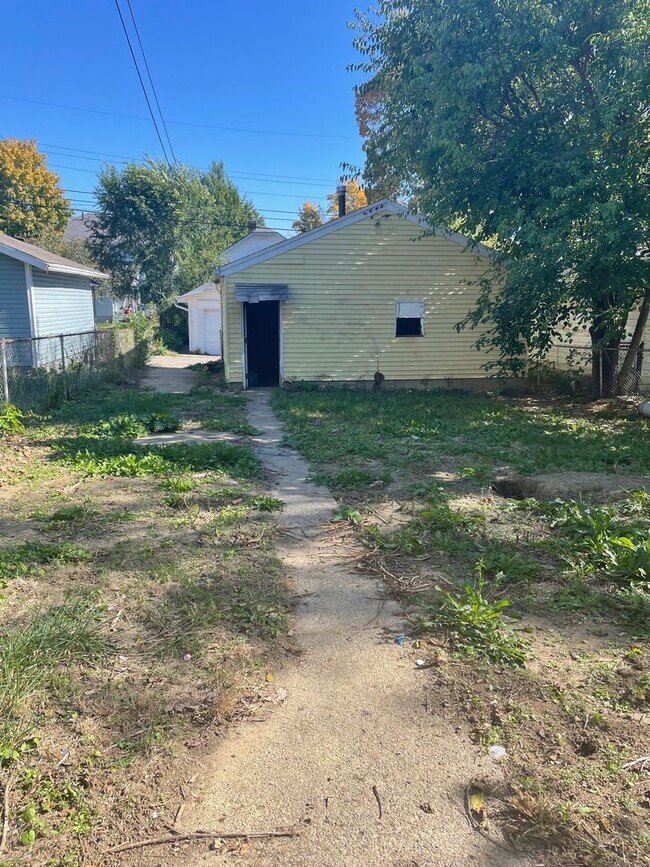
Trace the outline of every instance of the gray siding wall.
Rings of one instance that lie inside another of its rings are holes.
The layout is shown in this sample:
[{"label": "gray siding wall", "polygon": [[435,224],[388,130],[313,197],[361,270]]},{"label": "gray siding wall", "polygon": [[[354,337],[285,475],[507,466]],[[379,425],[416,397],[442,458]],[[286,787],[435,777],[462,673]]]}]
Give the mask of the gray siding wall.
[{"label": "gray siding wall", "polygon": [[89,278],[46,273],[33,268],[34,300],[34,310],[39,336],[74,333],[93,330],[95,326],[92,291]]},{"label": "gray siding wall", "polygon": [[23,263],[4,255],[0,254],[0,337],[31,337],[29,310],[24,267]]}]

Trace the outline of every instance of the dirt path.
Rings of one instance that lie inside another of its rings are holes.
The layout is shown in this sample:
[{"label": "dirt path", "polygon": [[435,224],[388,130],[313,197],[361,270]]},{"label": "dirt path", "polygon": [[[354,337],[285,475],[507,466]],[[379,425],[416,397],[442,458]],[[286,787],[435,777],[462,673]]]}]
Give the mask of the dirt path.
[{"label": "dirt path", "polygon": [[[279,553],[301,599],[296,611],[295,638],[305,653],[276,673],[276,686],[286,692],[286,701],[274,708],[267,721],[241,725],[222,741],[205,770],[201,797],[183,816],[184,831],[202,827],[230,831],[296,828],[301,836],[291,840],[271,840],[254,844],[243,856],[228,854],[228,863],[326,867],[461,867],[509,867],[518,863],[469,828],[462,806],[465,788],[475,775],[499,773],[482,748],[473,748],[454,731],[454,725],[423,704],[426,673],[415,669],[412,654],[391,640],[405,626],[399,607],[371,580],[354,572],[331,547],[331,534],[324,532],[335,504],[328,490],[306,482],[307,464],[294,451],[279,446],[283,431],[263,392],[250,393],[249,421],[265,433],[255,441],[258,452],[276,480],[273,493],[287,503],[281,522]],[[196,867],[222,860],[216,852],[184,850],[184,863]]]},{"label": "dirt path", "polygon": [[215,356],[211,356],[192,354],[175,354],[173,355],[164,355],[152,356],[146,365],[144,374],[140,382],[140,387],[144,389],[164,393],[188,394],[195,384],[196,372],[189,369],[191,365],[217,360]]}]

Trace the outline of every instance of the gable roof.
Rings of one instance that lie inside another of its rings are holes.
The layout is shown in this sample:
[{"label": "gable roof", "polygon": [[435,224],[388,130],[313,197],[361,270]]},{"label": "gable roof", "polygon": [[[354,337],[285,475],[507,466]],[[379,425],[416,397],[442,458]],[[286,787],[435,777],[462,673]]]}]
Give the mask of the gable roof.
[{"label": "gable roof", "polygon": [[209,291],[213,291],[217,289],[216,283],[213,281],[208,281],[200,286],[181,295],[176,297],[176,301],[183,301],[188,299],[193,296],[201,294]]},{"label": "gable roof", "polygon": [[0,253],[34,267],[47,273],[56,273],[87,277],[100,280],[109,279],[107,275],[88,266],[68,259],[0,232]]},{"label": "gable roof", "polygon": [[223,255],[227,263],[228,263],[249,254],[240,252],[246,250],[249,246],[253,247],[251,254],[272,245],[286,240],[286,237],[276,230],[265,227],[259,227],[250,232],[245,236],[224,250]]},{"label": "gable roof", "polygon": [[369,217],[391,214],[403,218],[417,226],[424,231],[445,238],[464,247],[471,246],[476,253],[490,258],[494,252],[482,244],[473,244],[467,237],[443,228],[432,228],[424,218],[412,213],[404,206],[387,198],[377,202],[350,212],[343,217],[333,219],[322,225],[275,244],[260,251],[227,263],[216,270],[215,277],[225,276],[242,271],[344,228]]}]

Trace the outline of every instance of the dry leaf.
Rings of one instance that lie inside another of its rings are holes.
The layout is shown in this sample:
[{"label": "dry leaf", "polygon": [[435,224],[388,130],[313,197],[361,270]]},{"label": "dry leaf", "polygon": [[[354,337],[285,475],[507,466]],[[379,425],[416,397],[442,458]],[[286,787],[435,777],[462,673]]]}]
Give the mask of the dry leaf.
[{"label": "dry leaf", "polygon": [[472,817],[485,831],[489,827],[489,823],[487,813],[487,809],[485,805],[485,794],[481,789],[474,788],[469,790],[468,795],[468,806]]}]

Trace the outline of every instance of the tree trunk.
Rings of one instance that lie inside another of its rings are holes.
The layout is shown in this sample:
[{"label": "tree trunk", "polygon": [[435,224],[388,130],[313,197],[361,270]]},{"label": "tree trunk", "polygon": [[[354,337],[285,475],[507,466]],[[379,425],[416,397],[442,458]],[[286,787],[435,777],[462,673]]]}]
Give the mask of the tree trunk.
[{"label": "tree trunk", "polygon": [[604,344],[605,330],[593,324],[590,328],[592,344],[592,393],[595,398],[616,396],[616,372],[618,365],[620,339],[612,339]]},{"label": "tree trunk", "polygon": [[635,371],[638,353],[643,340],[644,333],[648,320],[650,312],[650,287],[645,290],[638,318],[633,334],[631,342],[624,359],[617,377],[617,394],[624,395],[629,393],[633,382],[633,372]]}]

